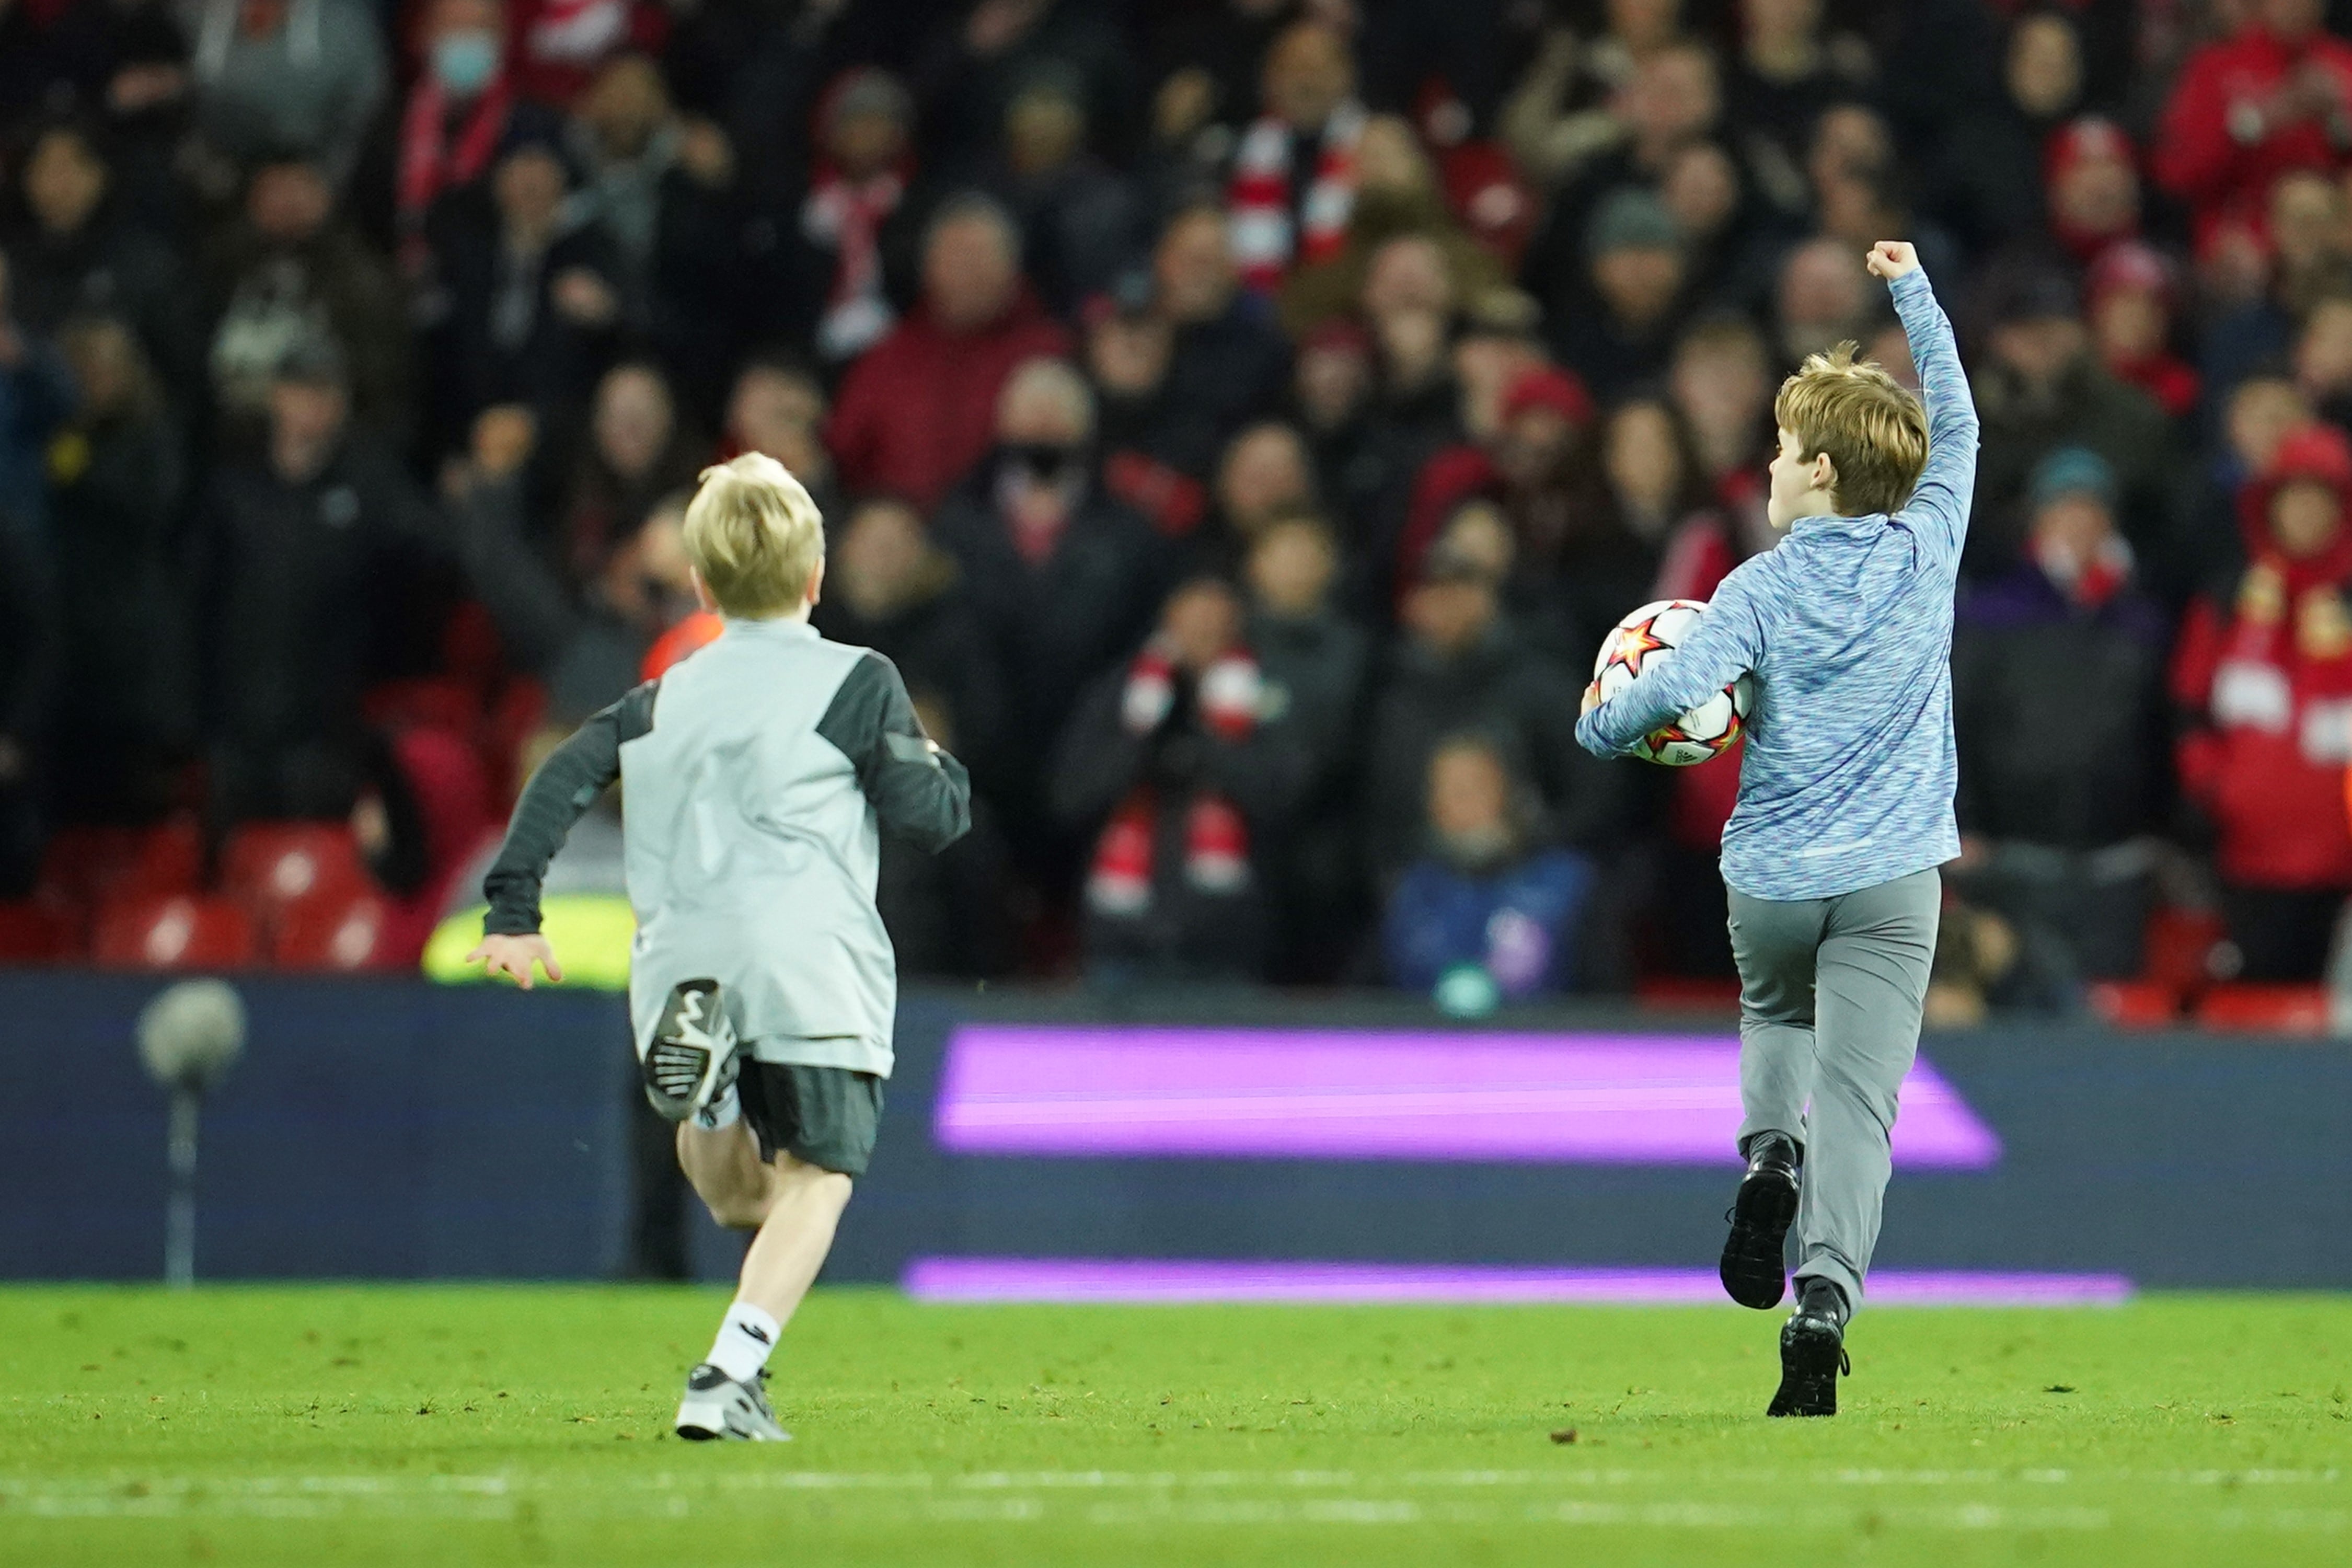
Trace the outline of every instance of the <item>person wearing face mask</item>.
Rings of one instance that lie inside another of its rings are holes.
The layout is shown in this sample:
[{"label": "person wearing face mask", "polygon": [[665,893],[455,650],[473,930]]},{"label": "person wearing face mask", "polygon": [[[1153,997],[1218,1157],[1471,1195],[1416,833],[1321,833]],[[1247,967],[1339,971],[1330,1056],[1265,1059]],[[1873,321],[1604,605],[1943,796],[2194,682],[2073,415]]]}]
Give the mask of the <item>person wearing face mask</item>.
[{"label": "person wearing face mask", "polygon": [[1441,743],[1430,759],[1426,791],[1427,849],[1403,874],[1390,899],[1381,929],[1387,978],[1395,986],[1428,994],[1466,968],[1477,971],[1507,1000],[1528,1000],[1571,988],[1577,973],[1577,927],[1595,885],[1595,869],[1587,858],[1564,848],[1545,847],[1535,835],[1528,796],[1496,740],[1466,732]]},{"label": "person wearing face mask", "polygon": [[1958,607],[1952,658],[1962,858],[1953,869],[1953,886],[1971,900],[2066,946],[2071,971],[2095,980],[2137,974],[2152,890],[2153,837],[2165,825],[2169,800],[2163,661],[2168,630],[2162,609],[2139,585],[2134,555],[2116,526],[2116,478],[2105,459],[2082,447],[2063,447],[2044,458],[2032,479],[2025,558],[2008,574],[1966,593]]},{"label": "person wearing face mask", "polygon": [[955,562],[1006,701],[997,791],[1017,856],[1043,885],[1061,886],[1074,847],[1045,810],[1043,763],[1088,679],[1137,647],[1151,620],[1168,572],[1163,544],[1140,516],[1107,494],[1093,458],[1097,423],[1092,393],[1070,364],[1059,359],[1032,359],[1012,372],[997,402],[994,447],[933,518],[932,537]]},{"label": "person wearing face mask", "polygon": [[404,262],[414,266],[427,210],[444,191],[475,183],[486,174],[500,148],[515,102],[505,60],[505,12],[500,0],[434,0],[418,35],[424,68],[411,89],[402,117],[395,200]]}]

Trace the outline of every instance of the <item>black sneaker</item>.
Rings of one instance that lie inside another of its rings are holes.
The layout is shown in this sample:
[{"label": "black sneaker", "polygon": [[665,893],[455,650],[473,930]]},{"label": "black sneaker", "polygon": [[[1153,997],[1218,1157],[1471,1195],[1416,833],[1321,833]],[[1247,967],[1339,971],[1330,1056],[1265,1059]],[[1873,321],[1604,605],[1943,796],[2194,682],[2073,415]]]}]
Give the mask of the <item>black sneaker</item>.
[{"label": "black sneaker", "polygon": [[1851,1363],[1843,1345],[1843,1318],[1836,1288],[1824,1281],[1809,1281],[1797,1310],[1786,1322],[1780,1333],[1781,1382],[1767,1411],[1768,1416],[1834,1416],[1837,1413],[1837,1378],[1851,1373]]},{"label": "black sneaker", "polygon": [[1727,1216],[1731,1227],[1720,1258],[1719,1275],[1726,1290],[1736,1302],[1753,1309],[1769,1310],[1781,1301],[1786,1290],[1785,1238],[1798,1211],[1800,1177],[1797,1150],[1790,1139],[1777,1133],[1759,1133],[1749,1142],[1746,1172]]},{"label": "black sneaker", "polygon": [[765,1371],[750,1383],[734,1380],[714,1364],[700,1363],[689,1373],[675,1424],[679,1436],[690,1440],[791,1441],[790,1434],[781,1426],[764,1395]]},{"label": "black sneaker", "polygon": [[682,1121],[723,1098],[739,1075],[738,1043],[716,981],[698,978],[674,986],[641,1058],[642,1080],[649,1102],[667,1121]]}]

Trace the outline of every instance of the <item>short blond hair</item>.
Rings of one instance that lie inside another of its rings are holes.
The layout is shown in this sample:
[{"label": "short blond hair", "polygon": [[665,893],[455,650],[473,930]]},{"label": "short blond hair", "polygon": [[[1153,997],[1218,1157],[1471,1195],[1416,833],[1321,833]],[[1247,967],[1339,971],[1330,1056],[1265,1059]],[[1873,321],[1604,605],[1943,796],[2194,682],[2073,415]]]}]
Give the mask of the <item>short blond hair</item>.
[{"label": "short blond hair", "polygon": [[1859,345],[1850,341],[1808,357],[1783,383],[1773,404],[1777,424],[1796,437],[1801,461],[1826,452],[1836,471],[1832,495],[1841,511],[1850,516],[1895,511],[1909,499],[1927,458],[1927,426],[1923,404],[1878,363],[1858,358]]},{"label": "short blond hair", "polygon": [[723,615],[748,619],[770,618],[793,612],[803,603],[812,577],[824,556],[821,511],[802,483],[775,459],[755,451],[701,470],[699,487],[686,510],[682,539],[689,561]]}]

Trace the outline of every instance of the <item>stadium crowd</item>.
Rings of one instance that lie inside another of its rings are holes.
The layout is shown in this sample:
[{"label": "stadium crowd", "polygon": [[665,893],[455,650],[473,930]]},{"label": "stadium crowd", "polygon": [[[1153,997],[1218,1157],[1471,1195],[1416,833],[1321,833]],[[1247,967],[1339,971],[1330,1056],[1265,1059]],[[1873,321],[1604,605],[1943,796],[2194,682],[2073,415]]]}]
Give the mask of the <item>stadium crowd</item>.
[{"label": "stadium crowd", "polygon": [[1910,237],[1963,334],[1985,433],[1953,658],[1966,855],[1951,870],[1941,1016],[2071,1004],[2086,979],[2144,975],[2195,932],[2191,963],[2249,980],[2316,979],[2352,877],[2343,784],[2352,748],[2352,53],[2314,0],[0,0],[0,897],[89,931],[74,858],[124,828],[198,821],[200,877],[249,822],[348,822],[387,924],[369,960],[412,963],[542,742],[705,637],[677,543],[682,500],[707,462],[753,448],[784,461],[822,501],[832,538],[820,626],[896,659],[931,732],[971,765],[976,831],[945,858],[887,859],[883,900],[908,974],[1228,977],[1435,986],[1469,965],[1506,997],[1729,973],[1714,858],[1738,764],[1671,773],[1591,760],[1570,733],[1591,652],[1617,616],[1652,597],[1699,596],[1770,539],[1762,498],[1777,382],[1803,355],[1850,337],[1906,375],[1905,342],[1862,257],[1874,238]]}]

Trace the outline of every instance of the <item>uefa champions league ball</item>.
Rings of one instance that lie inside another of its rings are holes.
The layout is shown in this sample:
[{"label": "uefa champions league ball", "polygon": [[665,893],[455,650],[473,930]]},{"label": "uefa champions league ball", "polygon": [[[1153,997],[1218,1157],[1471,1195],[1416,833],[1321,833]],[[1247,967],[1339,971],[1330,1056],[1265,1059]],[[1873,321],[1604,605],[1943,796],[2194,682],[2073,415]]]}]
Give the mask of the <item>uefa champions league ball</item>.
[{"label": "uefa champions league ball", "polygon": [[[1650,603],[1624,616],[1606,637],[1594,664],[1601,700],[1607,701],[1629,686],[1649,664],[1671,658],[1675,649],[1694,633],[1707,605],[1696,600],[1677,599]],[[1633,747],[1632,755],[1662,765],[1682,767],[1706,763],[1730,749],[1742,733],[1753,704],[1752,677],[1745,673],[1673,722],[1650,732]]]}]

